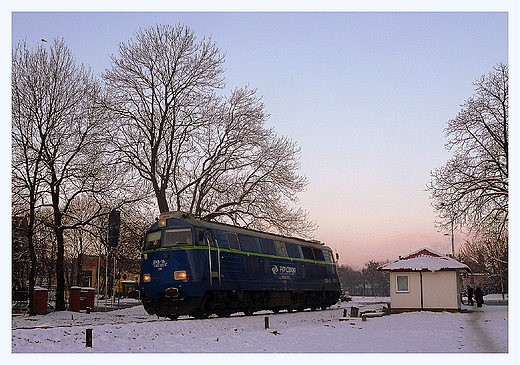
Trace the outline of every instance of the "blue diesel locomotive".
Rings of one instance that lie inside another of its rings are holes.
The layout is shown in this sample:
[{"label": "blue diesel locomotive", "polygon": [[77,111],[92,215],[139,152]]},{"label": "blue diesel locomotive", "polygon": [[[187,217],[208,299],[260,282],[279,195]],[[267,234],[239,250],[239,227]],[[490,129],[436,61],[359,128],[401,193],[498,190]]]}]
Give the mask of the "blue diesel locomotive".
[{"label": "blue diesel locomotive", "polygon": [[248,315],[261,310],[271,310],[276,313],[281,310],[300,311],[309,308],[313,310],[329,307],[338,301],[341,289],[334,259],[331,249],[317,242],[282,236],[194,218],[182,212],[161,213],[158,221],[147,230],[142,254],[141,275],[140,283],[131,296],[140,299],[147,313],[176,319],[180,315],[189,315],[199,318],[206,318],[212,314],[228,316],[236,312],[243,312]]}]

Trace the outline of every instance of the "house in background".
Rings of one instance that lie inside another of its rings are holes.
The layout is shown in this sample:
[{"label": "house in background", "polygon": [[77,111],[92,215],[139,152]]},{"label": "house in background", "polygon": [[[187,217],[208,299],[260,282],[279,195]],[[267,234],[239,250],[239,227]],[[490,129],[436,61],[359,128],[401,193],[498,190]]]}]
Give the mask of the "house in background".
[{"label": "house in background", "polygon": [[421,310],[436,311],[440,310],[457,311],[461,309],[461,286],[462,280],[459,274],[460,271],[469,271],[468,266],[453,259],[427,248],[423,248],[397,260],[380,266],[377,270],[390,272],[390,295],[392,312]]}]

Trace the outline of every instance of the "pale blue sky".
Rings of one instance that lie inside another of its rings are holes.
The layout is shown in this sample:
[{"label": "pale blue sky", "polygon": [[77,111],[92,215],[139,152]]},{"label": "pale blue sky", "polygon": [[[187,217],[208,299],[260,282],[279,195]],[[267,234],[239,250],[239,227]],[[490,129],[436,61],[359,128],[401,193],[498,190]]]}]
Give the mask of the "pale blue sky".
[{"label": "pale blue sky", "polygon": [[[226,55],[225,74],[228,89],[245,85],[258,89],[270,118],[267,125],[297,142],[302,149],[302,172],[309,180],[308,190],[300,196],[301,205],[320,226],[315,237],[339,251],[342,263],[360,268],[369,260],[393,259],[425,246],[444,253],[449,253],[450,239],[437,232],[426,188],[431,170],[444,164],[449,157],[444,148],[444,128],[448,119],[455,117],[465,99],[473,95],[472,81],[491,71],[498,62],[508,63],[508,14],[504,12],[405,12],[330,12],[308,13],[241,12],[121,13],[14,13],[12,17],[12,43],[25,38],[30,46],[36,46],[42,38],[62,37],[79,62],[91,67],[97,75],[110,65],[109,54],[117,54],[118,44],[129,40],[138,28],[161,24],[184,24],[194,29],[199,38],[210,36]],[[463,238],[457,236],[457,248]]]}]

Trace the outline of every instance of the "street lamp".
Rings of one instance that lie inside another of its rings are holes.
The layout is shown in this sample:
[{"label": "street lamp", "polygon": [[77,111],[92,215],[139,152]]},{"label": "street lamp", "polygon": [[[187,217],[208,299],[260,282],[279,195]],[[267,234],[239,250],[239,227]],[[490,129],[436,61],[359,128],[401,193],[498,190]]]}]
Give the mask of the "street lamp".
[{"label": "street lamp", "polygon": [[[451,254],[452,252],[453,257],[455,257],[454,246],[454,227],[453,220],[451,220]],[[445,233],[444,235],[446,236],[450,235],[449,233]]]},{"label": "street lamp", "polygon": [[[454,221],[455,219],[453,210],[453,205],[451,205],[449,210],[450,216],[451,228],[451,252],[453,257],[455,257],[454,244]],[[449,205],[445,203],[441,203],[441,206],[445,207]],[[446,236],[450,235],[449,233],[445,233],[444,235]]]}]

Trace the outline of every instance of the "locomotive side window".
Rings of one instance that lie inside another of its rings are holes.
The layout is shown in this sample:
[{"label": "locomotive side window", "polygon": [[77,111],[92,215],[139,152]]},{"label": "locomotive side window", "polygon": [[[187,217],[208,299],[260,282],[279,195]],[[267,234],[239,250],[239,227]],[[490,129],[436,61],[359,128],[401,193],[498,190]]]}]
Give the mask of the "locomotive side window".
[{"label": "locomotive side window", "polygon": [[324,254],[322,250],[317,248],[313,248],[312,251],[313,249],[314,256],[317,261],[325,261]]},{"label": "locomotive side window", "polygon": [[204,239],[204,232],[202,228],[196,228],[197,246],[206,246],[207,244]]},{"label": "locomotive side window", "polygon": [[325,250],[323,251],[324,257],[326,262],[333,263],[334,261],[333,262],[333,257],[331,252],[327,250]]},{"label": "locomotive side window", "polygon": [[284,243],[279,241],[274,241],[275,245],[276,252],[278,256],[287,257],[288,257],[287,251]]},{"label": "locomotive side window", "polygon": [[257,242],[257,238],[255,237],[240,234],[238,235],[239,239],[240,245],[243,251],[259,253],[260,251]]},{"label": "locomotive side window", "polygon": [[262,250],[262,253],[270,255],[276,255],[277,253],[275,246],[275,244],[273,240],[262,238],[260,238],[260,242]]},{"label": "locomotive side window", "polygon": [[212,247],[217,247],[215,240],[214,241],[213,236],[211,230],[207,229],[206,230],[206,236],[207,244]]},{"label": "locomotive side window", "polygon": [[182,228],[180,229],[170,229],[164,230],[164,235],[162,247],[171,247],[193,245],[192,232],[190,228]]},{"label": "locomotive side window", "polygon": [[214,230],[214,236],[213,236],[216,242],[220,248],[229,248],[228,241],[227,237],[226,232],[219,230]]},{"label": "locomotive side window", "polygon": [[230,249],[239,250],[240,250],[240,247],[237,235],[234,233],[226,233],[227,237],[229,246]]},{"label": "locomotive side window", "polygon": [[146,235],[144,249],[151,249],[160,247],[161,235],[162,231],[154,231],[156,232],[151,232]]},{"label": "locomotive side window", "polygon": [[302,258],[300,246],[295,244],[287,243],[285,243],[286,248],[288,256],[288,257],[293,258]]},{"label": "locomotive side window", "polygon": [[304,246],[302,246],[302,251],[304,259],[310,260],[314,260],[315,259],[312,248]]}]

